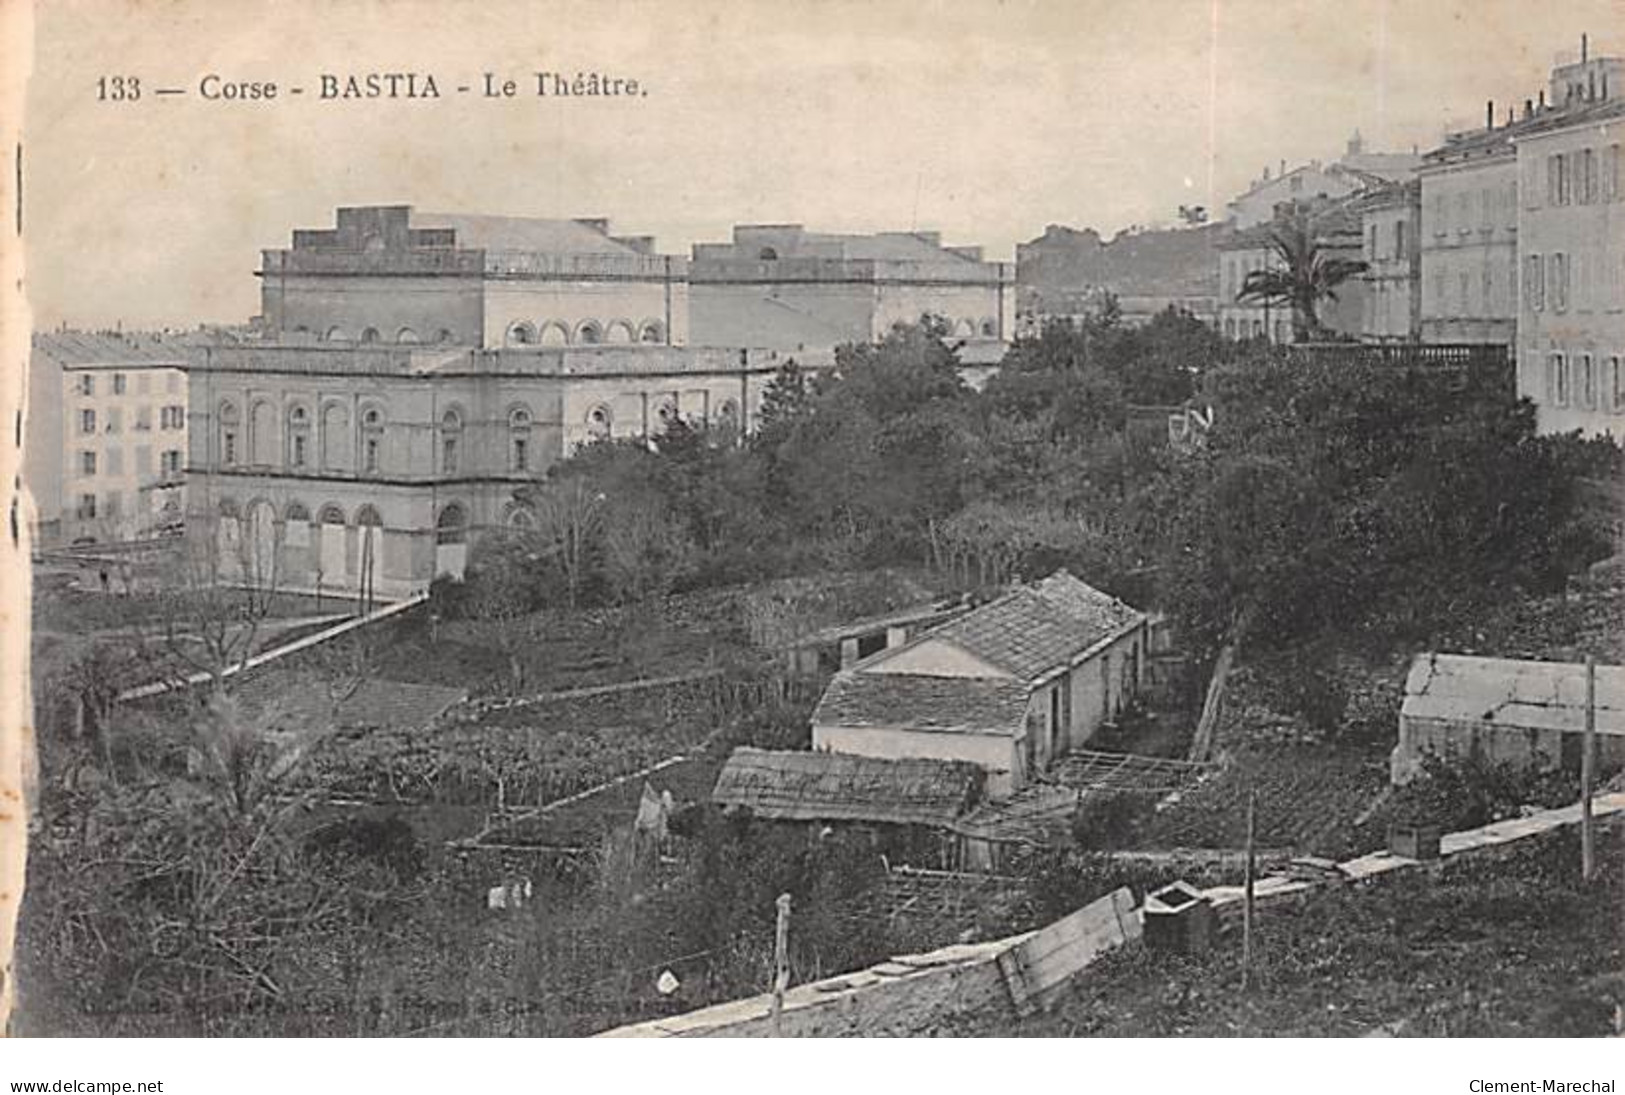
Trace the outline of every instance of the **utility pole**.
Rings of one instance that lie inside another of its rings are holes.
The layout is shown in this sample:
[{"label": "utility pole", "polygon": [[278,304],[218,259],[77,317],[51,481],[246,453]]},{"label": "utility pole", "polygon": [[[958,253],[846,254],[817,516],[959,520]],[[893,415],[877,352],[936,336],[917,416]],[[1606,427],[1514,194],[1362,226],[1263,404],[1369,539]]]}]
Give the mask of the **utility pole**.
[{"label": "utility pole", "polygon": [[1253,941],[1255,874],[1256,790],[1250,789],[1248,794],[1245,853],[1243,928],[1242,987],[1244,992],[1250,989]]},{"label": "utility pole", "polygon": [[772,1036],[781,1037],[781,1021],[784,994],[789,982],[788,937],[791,906],[791,894],[783,893],[777,899],[777,918],[775,940],[775,974],[771,1014]]},{"label": "utility pole", "polygon": [[1595,699],[1595,657],[1588,653],[1585,659],[1586,685],[1586,700],[1581,759],[1581,830],[1582,878],[1589,883],[1595,876],[1595,838],[1592,802],[1594,775]]}]

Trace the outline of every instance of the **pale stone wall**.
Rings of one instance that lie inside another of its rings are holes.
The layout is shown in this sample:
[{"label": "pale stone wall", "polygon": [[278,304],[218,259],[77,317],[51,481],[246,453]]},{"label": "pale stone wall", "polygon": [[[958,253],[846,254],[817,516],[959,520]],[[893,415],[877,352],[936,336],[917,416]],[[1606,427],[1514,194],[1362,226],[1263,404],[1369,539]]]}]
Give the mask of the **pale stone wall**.
[{"label": "pale stone wall", "polygon": [[1424,341],[1440,343],[1494,343],[1511,345],[1516,317],[1519,189],[1517,165],[1509,152],[1487,158],[1430,166],[1421,173],[1421,324]]},{"label": "pale stone wall", "polygon": [[889,759],[915,758],[965,761],[979,765],[988,773],[987,794],[994,798],[1008,797],[1015,788],[1020,767],[1019,752],[1022,742],[1007,735],[954,732],[926,732],[898,727],[853,727],[815,723],[813,729],[813,750]]},{"label": "pale stone wall", "polygon": [[[1523,293],[1517,342],[1518,394],[1536,402],[1538,429],[1549,434],[1579,430],[1625,440],[1625,255],[1625,166],[1614,168],[1625,140],[1625,117],[1586,126],[1533,134],[1519,142],[1518,155],[1523,170],[1524,188],[1519,233],[1525,271],[1539,257],[1544,273],[1542,293]],[[1549,190],[1552,157],[1567,157],[1570,182],[1567,202],[1554,202]],[[1597,187],[1590,200],[1582,200],[1580,162],[1589,150]],[[1560,301],[1554,281],[1554,259],[1561,261],[1566,292]],[[1559,362],[1567,374],[1560,388],[1555,372]]]}]

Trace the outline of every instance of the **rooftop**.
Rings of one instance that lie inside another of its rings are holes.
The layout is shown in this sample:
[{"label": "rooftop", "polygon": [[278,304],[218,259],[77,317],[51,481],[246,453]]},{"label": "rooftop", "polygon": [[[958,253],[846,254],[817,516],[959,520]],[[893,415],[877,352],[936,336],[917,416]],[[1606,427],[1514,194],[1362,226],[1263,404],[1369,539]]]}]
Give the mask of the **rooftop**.
[{"label": "rooftop", "polygon": [[444,228],[455,231],[456,247],[497,251],[519,251],[557,254],[632,255],[640,252],[608,235],[606,222],[587,220],[422,212],[413,215],[414,227],[429,229]]},{"label": "rooftop", "polygon": [[[1579,732],[1584,730],[1586,689],[1585,667],[1581,664],[1429,653],[1417,655],[1406,680],[1402,717],[1491,723],[1514,728]],[[1596,732],[1625,736],[1625,667],[1599,664],[1596,668]]]},{"label": "rooftop", "polygon": [[195,335],[142,332],[91,332],[70,330],[35,333],[32,338],[32,351],[65,367],[123,366],[175,367],[188,364],[196,342]]},{"label": "rooftop", "polygon": [[1036,583],[1022,586],[959,618],[929,632],[915,641],[948,640],[1028,683],[1070,663],[1083,652],[1145,621],[1145,615],[1122,601],[1079,580],[1063,569]]},{"label": "rooftop", "polygon": [[1017,736],[1023,726],[1029,689],[1024,682],[996,679],[846,671],[836,675],[829,683],[812,716],[812,724],[862,728],[894,728],[928,732],[983,734]]},{"label": "rooftop", "polygon": [[747,809],[758,817],[789,821],[839,820],[946,826],[967,811],[980,796],[984,776],[980,768],[965,762],[922,759],[885,759],[821,752],[773,752],[750,748],[736,748],[719,775],[711,798],[716,805]]}]

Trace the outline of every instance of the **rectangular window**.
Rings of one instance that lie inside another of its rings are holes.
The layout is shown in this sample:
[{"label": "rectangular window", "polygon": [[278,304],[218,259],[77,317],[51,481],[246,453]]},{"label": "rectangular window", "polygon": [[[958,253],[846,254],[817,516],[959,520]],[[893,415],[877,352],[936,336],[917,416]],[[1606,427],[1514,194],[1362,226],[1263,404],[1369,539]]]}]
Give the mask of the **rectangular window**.
[{"label": "rectangular window", "polygon": [[1538,312],[1544,310],[1544,268],[1542,258],[1539,254],[1527,256],[1525,260],[1524,295],[1527,306],[1532,311]]},{"label": "rectangular window", "polygon": [[166,450],[162,455],[162,471],[165,477],[179,476],[181,469],[181,452],[177,450]]},{"label": "rectangular window", "polygon": [[1564,254],[1560,253],[1550,256],[1549,285],[1553,310],[1559,312],[1566,311],[1568,306],[1569,272],[1568,257]]},{"label": "rectangular window", "polygon": [[115,407],[109,407],[107,411],[106,431],[109,433],[119,433],[121,428],[121,412],[119,408]]},{"label": "rectangular window", "polygon": [[151,431],[151,408],[147,405],[142,405],[136,408],[136,415],[133,428],[138,431]]},{"label": "rectangular window", "polygon": [[523,438],[514,438],[513,443],[513,470],[521,472],[529,471],[528,450],[528,441]]},{"label": "rectangular window", "polygon": [[82,375],[78,378],[77,391],[81,396],[93,396],[95,391],[94,376],[87,373]]},{"label": "rectangular window", "polygon": [[92,451],[82,451],[80,455],[80,473],[84,476],[94,476],[97,472],[97,454]]},{"label": "rectangular window", "polygon": [[457,470],[457,439],[452,437],[443,438],[442,474],[454,474]]},{"label": "rectangular window", "polygon": [[1610,397],[1610,410],[1616,414],[1625,411],[1625,359],[1618,355],[1614,355],[1609,358],[1608,381]]},{"label": "rectangular window", "polygon": [[234,431],[228,430],[222,433],[222,462],[226,465],[232,465],[236,463],[236,437]]},{"label": "rectangular window", "polygon": [[293,467],[298,468],[304,467],[306,463],[306,448],[307,438],[302,434],[294,434],[292,438],[291,461]]},{"label": "rectangular window", "polygon": [[1620,144],[1611,144],[1605,151],[1602,173],[1602,201],[1618,201],[1625,197],[1622,188]]},{"label": "rectangular window", "polygon": [[364,451],[364,470],[368,473],[376,473],[378,469],[378,441],[372,437],[365,440]]},{"label": "rectangular window", "polygon": [[1551,353],[1548,358],[1548,396],[1552,405],[1565,408],[1568,404],[1568,379],[1565,359],[1563,353]]},{"label": "rectangular window", "polygon": [[97,424],[96,413],[94,409],[84,409],[80,411],[80,432],[87,435],[95,433]]},{"label": "rectangular window", "polygon": [[1580,405],[1586,409],[1596,409],[1596,378],[1593,354],[1581,354],[1578,363],[1578,393]]},{"label": "rectangular window", "polygon": [[127,385],[125,375],[121,373],[115,373],[113,376],[113,393],[117,395],[125,394]]},{"label": "rectangular window", "polygon": [[1407,256],[1406,243],[1406,224],[1404,220],[1395,221],[1395,246],[1394,255],[1396,259],[1404,260]]},{"label": "rectangular window", "polygon": [[96,495],[92,493],[86,493],[79,496],[77,507],[77,518],[84,520],[96,518]]},{"label": "rectangular window", "polygon": [[1579,201],[1586,204],[1594,203],[1597,199],[1598,184],[1596,159],[1594,149],[1587,148],[1578,154],[1580,165],[1578,184],[1580,191]]}]

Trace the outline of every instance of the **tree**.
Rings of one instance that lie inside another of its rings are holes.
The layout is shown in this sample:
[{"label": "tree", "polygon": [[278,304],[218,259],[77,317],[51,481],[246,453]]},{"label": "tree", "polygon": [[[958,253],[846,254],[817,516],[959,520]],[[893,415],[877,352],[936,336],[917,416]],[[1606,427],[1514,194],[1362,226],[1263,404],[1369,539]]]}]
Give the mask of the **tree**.
[{"label": "tree", "polygon": [[1307,206],[1294,202],[1279,209],[1267,232],[1269,246],[1281,267],[1255,270],[1248,274],[1238,295],[1238,300],[1288,306],[1291,310],[1295,341],[1303,342],[1322,337],[1326,333],[1317,313],[1321,301],[1336,301],[1338,287],[1366,270],[1366,262],[1329,254],[1322,246],[1319,235],[1320,219]]},{"label": "tree", "polygon": [[590,579],[599,549],[604,513],[604,496],[581,474],[566,474],[520,493],[536,514],[538,539],[562,577],[567,606],[574,608],[580,603],[583,591]]}]

